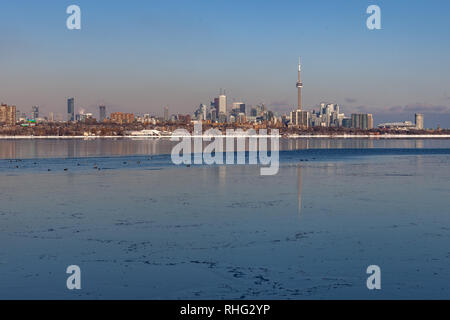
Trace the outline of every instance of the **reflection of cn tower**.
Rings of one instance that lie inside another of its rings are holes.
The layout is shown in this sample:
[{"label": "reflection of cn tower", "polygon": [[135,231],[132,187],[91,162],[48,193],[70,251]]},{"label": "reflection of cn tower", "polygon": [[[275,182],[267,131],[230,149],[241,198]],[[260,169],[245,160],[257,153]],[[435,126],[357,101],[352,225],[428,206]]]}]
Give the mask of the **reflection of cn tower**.
[{"label": "reflection of cn tower", "polygon": [[297,168],[297,175],[298,181],[297,179],[298,189],[298,195],[297,193],[298,199],[298,214],[301,215],[302,205],[302,195],[301,197],[302,189],[302,169],[299,165]]},{"label": "reflection of cn tower", "polygon": [[301,62],[299,57],[298,72],[298,80],[296,85],[298,90],[298,110],[301,111],[302,109],[302,99],[301,92],[303,85],[303,84],[301,81]]}]

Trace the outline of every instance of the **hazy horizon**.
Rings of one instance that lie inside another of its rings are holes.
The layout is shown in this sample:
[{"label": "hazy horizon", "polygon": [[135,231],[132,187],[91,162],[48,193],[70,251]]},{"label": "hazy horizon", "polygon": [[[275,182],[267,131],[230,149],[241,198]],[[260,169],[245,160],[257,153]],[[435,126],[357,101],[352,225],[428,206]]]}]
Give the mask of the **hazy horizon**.
[{"label": "hazy horizon", "polygon": [[[163,115],[163,106],[168,105],[171,113],[191,113],[201,103],[208,104],[219,92],[220,88],[227,90],[228,102],[242,101],[250,105],[264,103],[269,109],[286,114],[296,105],[296,68],[298,56],[302,56],[303,98],[304,109],[311,110],[321,102],[337,103],[347,115],[353,112],[373,112],[375,122],[413,120],[415,112],[425,113],[425,127],[450,127],[450,66],[448,62],[450,21],[446,18],[450,3],[436,0],[421,3],[377,1],[382,13],[382,30],[369,31],[366,27],[366,8],[372,1],[323,1],[312,3],[304,1],[225,1],[196,1],[192,3],[177,1],[92,2],[82,1],[1,2],[0,39],[2,46],[0,53],[0,102],[16,105],[20,111],[30,113],[32,105],[39,105],[41,113],[55,112],[65,116],[68,97],[75,97],[77,113],[81,108],[96,115],[100,104],[106,104],[108,113],[118,111]],[[82,29],[70,31],[66,27],[66,8],[72,4],[80,5],[82,13]]]}]

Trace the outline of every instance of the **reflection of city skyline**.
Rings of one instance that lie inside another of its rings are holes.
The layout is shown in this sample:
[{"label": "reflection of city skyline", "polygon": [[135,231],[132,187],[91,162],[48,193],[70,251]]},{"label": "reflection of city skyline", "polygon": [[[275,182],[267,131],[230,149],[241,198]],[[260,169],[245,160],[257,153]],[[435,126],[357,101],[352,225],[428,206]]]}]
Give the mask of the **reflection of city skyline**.
[{"label": "reflection of city skyline", "polygon": [[298,166],[297,169],[297,191],[298,209],[298,213],[299,217],[301,216],[302,206],[302,170],[301,166]]},{"label": "reflection of city skyline", "polygon": [[[160,139],[156,140],[150,139],[132,140],[119,138],[117,139],[66,139],[62,140],[46,139],[12,139],[0,140],[0,159],[48,158],[52,157],[56,158],[102,156],[152,155],[163,154],[170,154],[173,147],[177,142],[173,142],[167,139]],[[448,148],[448,140],[426,140],[422,139],[400,140],[344,139],[303,139],[280,139],[280,150],[336,149],[344,149],[399,148],[412,149],[435,148]]]}]

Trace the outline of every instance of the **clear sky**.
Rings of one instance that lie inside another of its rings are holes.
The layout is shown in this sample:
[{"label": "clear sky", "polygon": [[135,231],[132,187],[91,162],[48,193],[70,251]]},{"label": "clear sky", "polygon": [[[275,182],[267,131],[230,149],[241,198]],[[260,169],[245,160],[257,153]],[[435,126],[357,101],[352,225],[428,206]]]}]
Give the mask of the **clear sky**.
[{"label": "clear sky", "polygon": [[[279,112],[287,112],[296,105],[296,67],[298,56],[302,56],[304,85],[303,94],[305,109],[311,109],[322,101],[339,103],[345,113],[361,111],[374,113],[376,122],[387,120],[412,120],[415,111],[426,113],[426,125],[433,126],[437,123],[450,128],[450,2],[446,0],[413,1],[401,0],[290,1],[212,0],[172,1],[132,0],[127,1],[1,0],[0,5],[0,101],[16,105],[21,111],[30,112],[32,105],[39,105],[44,115],[50,111],[66,115],[66,97],[75,96],[77,110],[83,109],[97,114],[99,104],[106,104],[108,112],[117,111],[162,114],[164,105],[169,105],[170,113],[190,113],[201,103],[207,104],[224,87],[231,102],[242,101],[252,105],[262,103]],[[382,30],[369,31],[366,26],[366,8],[371,4],[380,5],[382,15]],[[72,4],[80,5],[82,13],[82,29],[69,31],[66,27],[66,8]]]}]

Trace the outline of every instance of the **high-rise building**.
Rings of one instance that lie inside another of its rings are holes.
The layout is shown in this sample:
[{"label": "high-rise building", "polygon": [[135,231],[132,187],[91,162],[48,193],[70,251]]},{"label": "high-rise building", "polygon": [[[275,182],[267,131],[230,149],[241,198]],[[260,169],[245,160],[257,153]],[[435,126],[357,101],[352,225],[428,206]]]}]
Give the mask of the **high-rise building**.
[{"label": "high-rise building", "polygon": [[416,113],[415,116],[415,121],[416,129],[421,130],[425,129],[424,128],[424,116],[425,115]]},{"label": "high-rise building", "polygon": [[240,113],[246,114],[246,107],[245,103],[242,103],[240,106]]},{"label": "high-rise building", "polygon": [[75,111],[74,98],[70,98],[68,99],[67,114],[67,120],[68,122],[72,122],[75,121]]},{"label": "high-rise building", "polygon": [[99,121],[102,122],[106,119],[106,106],[102,105],[100,106],[99,107]]},{"label": "high-rise building", "polygon": [[217,115],[217,111],[216,108],[212,107],[210,110],[210,119],[212,122],[216,122],[218,117]]},{"label": "high-rise building", "polygon": [[5,124],[10,126],[14,126],[16,123],[16,106],[9,106],[5,104],[1,104],[0,107],[0,123]]},{"label": "high-rise building", "polygon": [[352,119],[352,127],[356,129],[366,130],[373,129],[373,119],[372,114],[365,114],[359,113],[357,114],[353,114],[351,115]]},{"label": "high-rise building", "polygon": [[32,109],[32,118],[33,120],[37,120],[39,117],[39,107],[37,106],[33,106]]},{"label": "high-rise building", "polygon": [[298,80],[296,85],[298,92],[298,110],[302,110],[302,90],[303,84],[301,80],[301,62],[299,57],[298,70]]},{"label": "high-rise building", "polygon": [[50,122],[54,122],[55,120],[54,113],[53,112],[49,112],[48,121]]},{"label": "high-rise building", "polygon": [[300,110],[296,110],[291,112],[291,124],[295,126],[301,127],[301,128],[305,129],[309,127],[309,119],[310,117],[309,112]]},{"label": "high-rise building", "polygon": [[165,122],[169,121],[169,109],[167,105],[164,109],[164,120]]},{"label": "high-rise building", "polygon": [[216,115],[220,114],[219,113],[219,98],[214,98],[214,100],[215,101],[211,102],[211,107],[215,109],[216,111]]},{"label": "high-rise building", "polygon": [[245,115],[246,111],[246,107],[244,103],[240,102],[234,102],[232,105],[232,112],[235,114],[244,113]]},{"label": "high-rise building", "polygon": [[373,116],[372,114],[368,114],[368,130],[370,130],[374,128]]},{"label": "high-rise building", "polygon": [[352,119],[350,118],[343,118],[342,121],[342,127],[347,128],[352,128]]},{"label": "high-rise building", "polygon": [[218,102],[219,103],[218,108],[219,114],[227,114],[227,98],[224,94],[220,94],[222,95],[219,95]]}]

